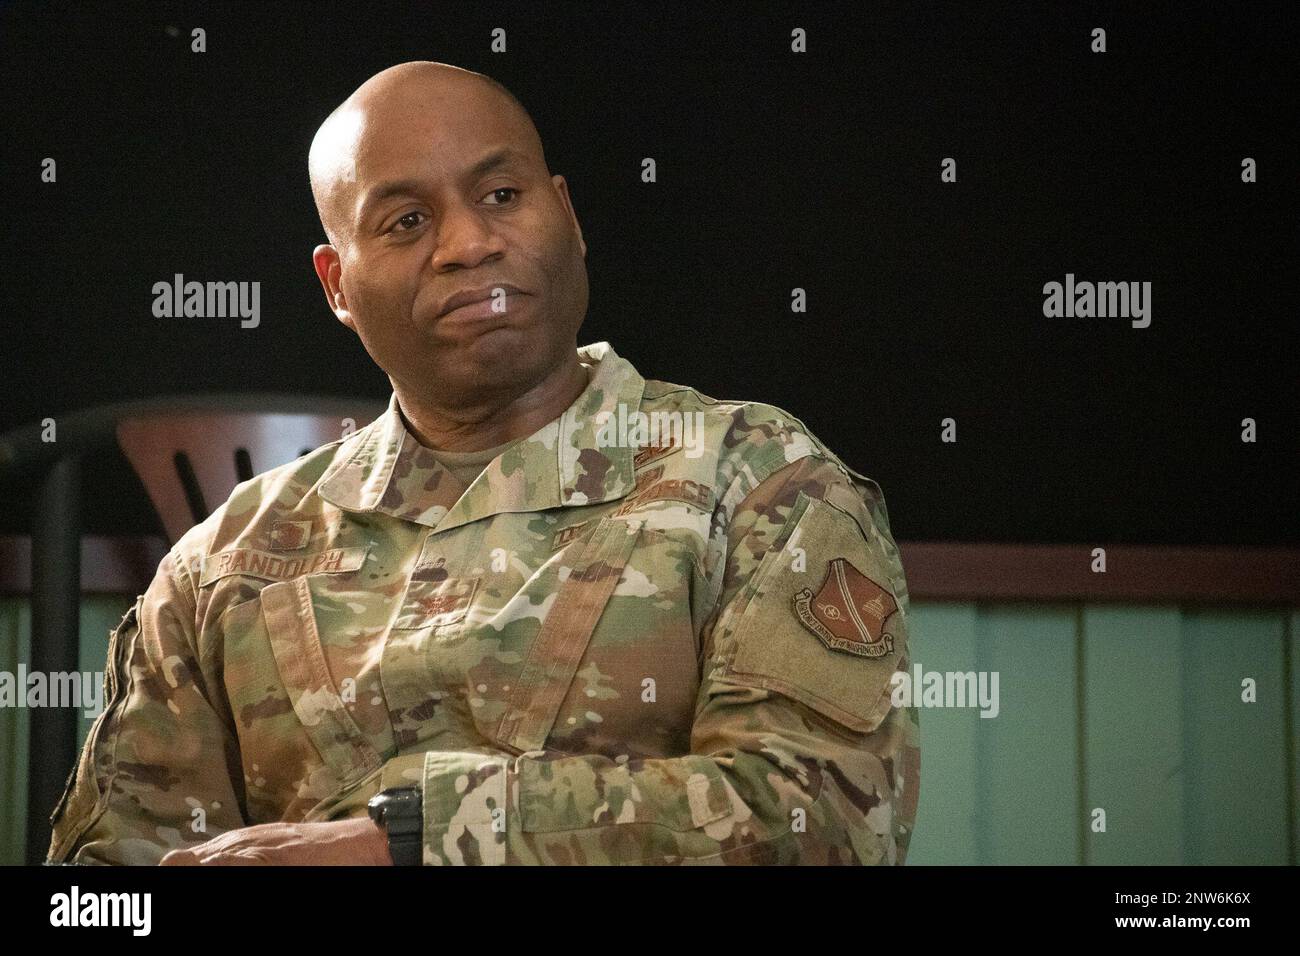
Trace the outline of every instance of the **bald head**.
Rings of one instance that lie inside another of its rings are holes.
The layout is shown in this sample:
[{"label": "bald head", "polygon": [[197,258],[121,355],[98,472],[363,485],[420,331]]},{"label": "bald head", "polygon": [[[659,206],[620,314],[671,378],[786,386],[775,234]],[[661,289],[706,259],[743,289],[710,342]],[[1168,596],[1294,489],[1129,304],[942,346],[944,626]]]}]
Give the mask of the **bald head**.
[{"label": "bald head", "polygon": [[425,435],[431,420],[467,423],[510,407],[537,407],[532,391],[579,383],[585,374],[576,356],[576,336],[588,307],[586,247],[564,176],[549,172],[538,133],[526,111],[506,89],[486,76],[442,63],[411,61],[372,76],[329,116],[313,139],[309,159],[312,190],[329,243],[316,246],[311,259],[332,313],[359,336],[372,358],[388,374],[406,412],[423,418]]},{"label": "bald head", "polygon": [[490,121],[505,129],[511,148],[547,168],[541,139],[526,109],[510,91],[493,78],[452,65],[430,61],[413,61],[393,66],[369,78],[329,115],[316,132],[309,153],[309,175],[318,213],[330,242],[337,247],[351,240],[360,201],[359,180],[365,180],[366,167],[382,164],[396,139],[406,139],[413,125],[429,133],[423,146],[436,164],[439,142],[448,141],[467,125]]}]

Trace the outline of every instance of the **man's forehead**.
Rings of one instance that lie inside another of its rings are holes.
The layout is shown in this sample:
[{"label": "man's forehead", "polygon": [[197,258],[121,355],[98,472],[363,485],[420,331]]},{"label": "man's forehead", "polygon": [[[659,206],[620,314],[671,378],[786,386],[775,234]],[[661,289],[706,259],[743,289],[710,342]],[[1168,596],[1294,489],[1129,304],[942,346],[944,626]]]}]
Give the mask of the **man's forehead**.
[{"label": "man's forehead", "polygon": [[313,179],[329,185],[332,181],[350,183],[356,181],[356,157],[365,122],[364,114],[351,108],[334,112],[318,131],[313,141],[309,157],[310,167]]},{"label": "man's forehead", "polygon": [[449,108],[445,102],[411,103],[408,109],[395,109],[396,104],[386,104],[382,109],[369,111],[361,115],[355,136],[350,143],[358,181],[372,181],[377,177],[440,171],[448,175],[477,160],[488,151],[503,146],[515,146],[522,152],[525,144],[515,142],[520,138],[498,108]]},{"label": "man's forehead", "polygon": [[412,63],[388,69],[364,83],[324,122],[313,141],[309,159],[313,190],[328,232],[330,219],[341,216],[354,222],[377,193],[394,194],[396,184],[443,188],[475,175],[474,168],[508,153],[515,164],[546,166],[541,143],[530,118],[512,95],[484,76],[444,64]]},{"label": "man's forehead", "polygon": [[395,180],[447,181],[475,172],[475,167],[492,159],[525,162],[531,158],[528,137],[504,106],[497,103],[466,103],[459,109],[437,97],[420,101],[386,102],[370,108],[353,108],[333,118],[328,131],[322,131],[317,171],[339,183],[352,185],[360,194]]}]

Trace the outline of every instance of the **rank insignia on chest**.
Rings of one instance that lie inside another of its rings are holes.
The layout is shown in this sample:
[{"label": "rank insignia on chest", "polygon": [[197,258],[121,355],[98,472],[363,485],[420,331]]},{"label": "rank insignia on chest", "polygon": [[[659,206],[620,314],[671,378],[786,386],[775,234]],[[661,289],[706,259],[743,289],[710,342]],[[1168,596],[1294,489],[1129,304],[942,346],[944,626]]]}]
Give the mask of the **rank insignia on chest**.
[{"label": "rank insignia on chest", "polygon": [[404,602],[394,620],[392,627],[397,630],[406,630],[445,626],[457,623],[464,619],[476,593],[481,578],[452,578],[444,575],[442,579],[428,580],[413,576],[407,590]]},{"label": "rank insignia on chest", "polygon": [[860,572],[844,558],[836,558],[830,562],[825,580],[816,594],[809,588],[802,588],[793,598],[795,611],[801,622],[830,649],[870,658],[881,657],[893,651],[893,637],[885,633],[885,624],[899,608],[891,592]]}]

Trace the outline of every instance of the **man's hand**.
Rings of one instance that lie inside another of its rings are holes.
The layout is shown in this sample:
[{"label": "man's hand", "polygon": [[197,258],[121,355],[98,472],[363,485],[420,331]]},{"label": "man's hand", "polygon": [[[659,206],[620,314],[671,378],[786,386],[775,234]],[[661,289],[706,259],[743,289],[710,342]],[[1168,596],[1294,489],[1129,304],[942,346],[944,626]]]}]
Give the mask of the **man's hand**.
[{"label": "man's hand", "polygon": [[158,865],[293,865],[316,866],[339,865],[393,865],[384,833],[368,816],[328,822],[291,823],[280,822],[256,825],[230,831],[190,849],[169,851]]}]

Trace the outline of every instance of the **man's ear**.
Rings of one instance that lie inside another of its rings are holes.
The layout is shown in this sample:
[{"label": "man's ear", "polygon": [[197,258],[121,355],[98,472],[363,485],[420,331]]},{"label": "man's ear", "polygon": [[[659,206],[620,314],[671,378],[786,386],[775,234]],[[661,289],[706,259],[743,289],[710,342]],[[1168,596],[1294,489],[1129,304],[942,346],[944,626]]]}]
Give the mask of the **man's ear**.
[{"label": "man's ear", "polygon": [[313,262],[316,273],[324,291],[330,308],[341,322],[355,332],[356,328],[347,306],[346,297],[341,287],[341,267],[339,254],[333,245],[318,245],[313,252]]},{"label": "man's ear", "polygon": [[562,175],[557,174],[551,177],[553,185],[560,196],[561,200],[569,215],[577,235],[579,244],[584,258],[586,257],[587,250],[580,225],[573,208],[567,189],[567,183]]}]

